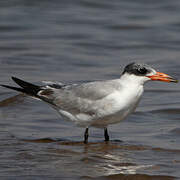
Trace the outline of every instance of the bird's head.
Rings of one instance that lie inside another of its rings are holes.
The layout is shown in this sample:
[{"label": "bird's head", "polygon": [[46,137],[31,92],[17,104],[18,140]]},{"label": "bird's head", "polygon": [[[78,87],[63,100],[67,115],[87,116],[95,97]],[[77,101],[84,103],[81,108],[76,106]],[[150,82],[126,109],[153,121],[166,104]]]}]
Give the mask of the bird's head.
[{"label": "bird's head", "polygon": [[128,64],[124,69],[123,73],[121,74],[126,78],[130,77],[129,78],[129,80],[131,79],[135,81],[137,81],[141,84],[143,84],[148,81],[150,80],[157,81],[172,82],[177,83],[178,81],[178,80],[173,78],[170,76],[166,74],[161,72],[157,72],[156,70],[149,66],[145,64],[142,64],[133,62],[133,63]]}]

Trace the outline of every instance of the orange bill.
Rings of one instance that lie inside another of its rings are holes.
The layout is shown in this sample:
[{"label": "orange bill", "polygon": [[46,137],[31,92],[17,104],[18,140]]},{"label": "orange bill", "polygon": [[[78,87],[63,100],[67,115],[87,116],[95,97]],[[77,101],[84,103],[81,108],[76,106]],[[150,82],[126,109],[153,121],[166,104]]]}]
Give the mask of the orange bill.
[{"label": "orange bill", "polygon": [[177,83],[178,81],[179,80],[175,79],[168,75],[164,73],[158,72],[155,73],[157,74],[150,76],[146,76],[152,80],[160,81],[171,82]]}]

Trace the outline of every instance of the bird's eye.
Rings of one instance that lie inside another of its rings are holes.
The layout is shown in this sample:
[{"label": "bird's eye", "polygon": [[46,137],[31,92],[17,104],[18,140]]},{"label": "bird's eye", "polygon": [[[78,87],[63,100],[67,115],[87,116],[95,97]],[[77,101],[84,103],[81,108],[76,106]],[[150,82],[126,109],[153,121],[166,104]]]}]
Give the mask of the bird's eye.
[{"label": "bird's eye", "polygon": [[141,74],[146,74],[147,73],[147,69],[144,67],[140,67],[142,68],[138,68],[137,71]]}]

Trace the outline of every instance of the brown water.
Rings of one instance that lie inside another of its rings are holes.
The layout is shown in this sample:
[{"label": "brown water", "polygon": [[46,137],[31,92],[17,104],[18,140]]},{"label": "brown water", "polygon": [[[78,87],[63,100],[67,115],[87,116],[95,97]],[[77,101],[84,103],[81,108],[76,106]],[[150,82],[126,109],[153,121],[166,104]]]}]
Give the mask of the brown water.
[{"label": "brown water", "polygon": [[[88,0],[78,1],[66,0],[56,1],[40,0],[8,0],[0,2],[0,84],[13,84],[10,79],[12,75],[38,84],[43,80],[50,80],[66,82],[82,82],[97,79],[105,79],[118,78],[123,66],[132,61],[138,61],[150,64],[158,70],[176,77],[180,79],[180,25],[179,21],[180,1],[176,0],[172,1],[165,0],[156,1],[134,0],[110,1],[106,0],[102,1]],[[91,128],[89,142],[86,146],[82,142],[84,129],[76,127],[72,124],[61,119],[54,110],[44,103],[16,93],[1,87],[0,97],[0,179],[16,180],[53,179],[87,180],[96,179],[101,180],[132,179],[148,180],[156,179],[168,180],[180,178],[180,85],[156,82],[146,84],[144,96],[136,112],[121,123],[108,128],[111,140],[108,144],[103,141],[103,130]]]}]

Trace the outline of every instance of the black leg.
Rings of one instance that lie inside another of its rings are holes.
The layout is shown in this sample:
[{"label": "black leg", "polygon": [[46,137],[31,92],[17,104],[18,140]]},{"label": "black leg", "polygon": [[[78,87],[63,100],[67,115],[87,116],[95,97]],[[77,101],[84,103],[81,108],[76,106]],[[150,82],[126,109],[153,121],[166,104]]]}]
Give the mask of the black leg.
[{"label": "black leg", "polygon": [[84,143],[87,144],[88,142],[88,136],[89,136],[88,132],[88,128],[86,128],[84,135]]},{"label": "black leg", "polygon": [[104,133],[105,141],[109,141],[109,137],[107,128],[104,128]]}]

